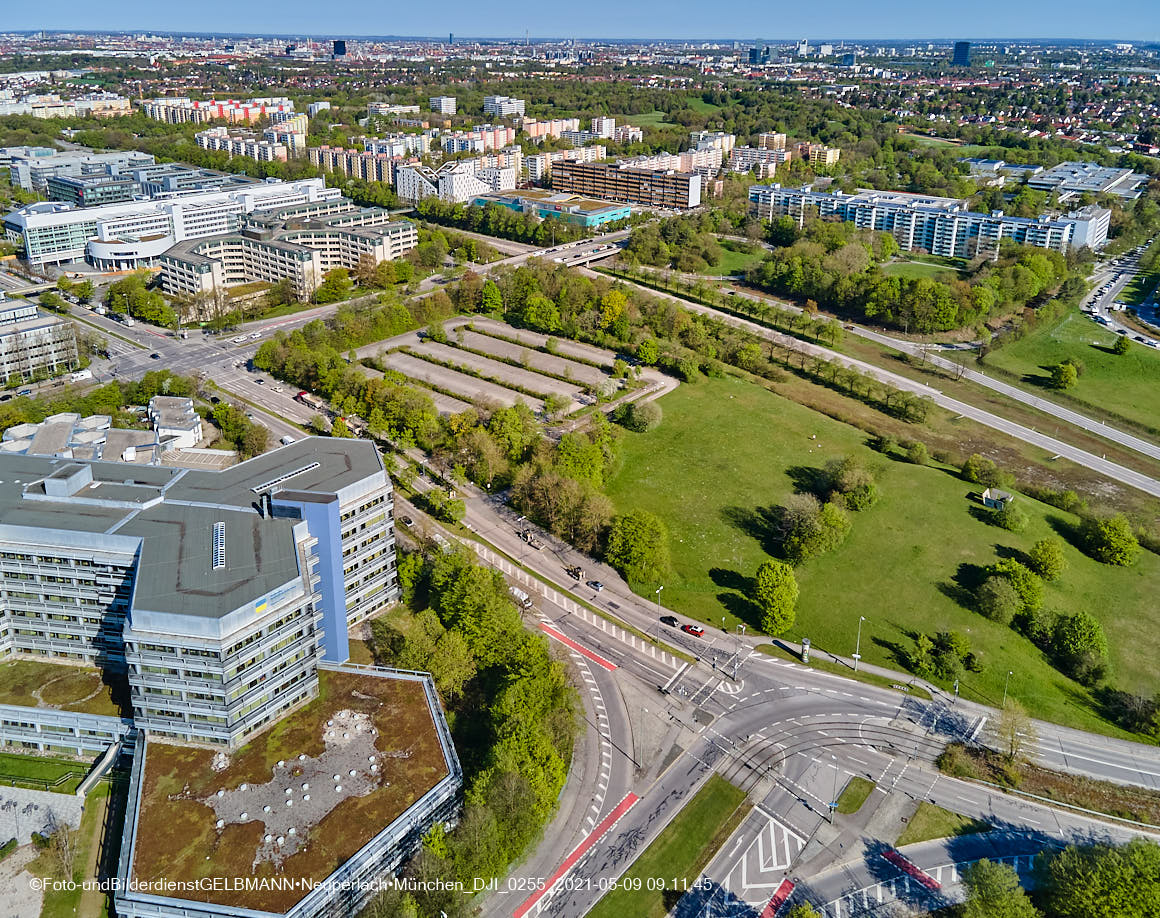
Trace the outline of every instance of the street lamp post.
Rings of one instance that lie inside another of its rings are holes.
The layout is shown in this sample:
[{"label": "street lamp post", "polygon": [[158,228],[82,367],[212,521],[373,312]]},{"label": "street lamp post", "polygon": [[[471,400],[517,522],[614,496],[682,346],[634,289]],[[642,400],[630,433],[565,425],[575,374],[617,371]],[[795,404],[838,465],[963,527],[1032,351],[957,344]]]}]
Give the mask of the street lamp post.
[{"label": "street lamp post", "polygon": [[853,655],[854,665],[854,672],[858,671],[859,662],[861,657],[860,650],[860,638],[862,623],[866,620],[864,616],[860,616],[859,621],[856,644],[856,650]]},{"label": "street lamp post", "polygon": [[1002,707],[1005,708],[1006,701],[1008,692],[1008,687],[1010,678],[1013,674],[1013,671],[1008,671],[1005,681],[1005,685],[1004,690]]}]

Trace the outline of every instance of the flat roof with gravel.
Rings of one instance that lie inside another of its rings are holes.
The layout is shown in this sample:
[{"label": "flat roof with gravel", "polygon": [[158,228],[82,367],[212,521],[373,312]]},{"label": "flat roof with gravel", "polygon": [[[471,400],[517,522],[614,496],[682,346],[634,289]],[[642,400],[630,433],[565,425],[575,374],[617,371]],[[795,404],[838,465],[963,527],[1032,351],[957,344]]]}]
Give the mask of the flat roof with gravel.
[{"label": "flat roof with gravel", "polygon": [[[422,682],[381,675],[320,670],[319,697],[233,753],[148,740],[134,834],[132,874],[133,880],[192,882],[208,877],[325,879],[450,772]],[[291,884],[215,884],[205,884],[205,890],[182,892],[184,898],[270,912],[285,912],[308,892]]]}]

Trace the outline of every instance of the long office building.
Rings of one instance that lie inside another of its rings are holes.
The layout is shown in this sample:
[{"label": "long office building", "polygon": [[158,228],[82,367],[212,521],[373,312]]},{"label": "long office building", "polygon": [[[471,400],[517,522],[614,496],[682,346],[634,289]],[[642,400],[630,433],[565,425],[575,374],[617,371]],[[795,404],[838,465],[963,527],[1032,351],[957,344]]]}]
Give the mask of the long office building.
[{"label": "long office building", "polygon": [[78,366],[78,352],[74,326],[65,319],[43,313],[34,305],[24,300],[8,301],[0,292],[0,384],[56,376]]},{"label": "long office building", "polygon": [[702,176],[695,172],[659,171],[627,164],[589,163],[562,161],[552,165],[552,186],[554,190],[610,201],[665,209],[682,210],[697,207],[701,202]]},{"label": "long office building", "polygon": [[135,725],[157,736],[235,747],[288,709],[316,695],[318,663],[348,660],[348,627],[397,599],[392,488],[374,444],[367,441],[308,438],[220,472],[0,454],[0,576],[6,601],[0,609],[0,658],[32,657],[83,664],[128,677]]},{"label": "long office building", "polygon": [[162,285],[166,292],[219,297],[231,287],[257,282],[274,283],[289,278],[299,299],[308,299],[321,283],[326,272],[335,268],[358,269],[366,260],[375,263],[399,258],[418,244],[418,233],[413,223],[395,219],[383,208],[358,208],[345,199],[285,208],[248,216],[239,232],[183,241],[166,251],[160,259]]},{"label": "long office building", "polygon": [[814,191],[811,186],[792,189],[775,184],[751,186],[749,191],[750,213],[765,221],[787,215],[801,224],[810,216],[854,222],[861,228],[890,233],[904,251],[919,250],[945,257],[972,258],[979,255],[995,256],[1002,239],[1063,252],[1084,247],[1099,249],[1106,243],[1111,213],[1106,209],[1091,206],[1060,217],[1021,218],[1006,215],[1001,211],[985,213],[971,211],[963,200],[897,192],[863,191],[856,194]]},{"label": "long office building", "polygon": [[289,182],[268,180],[221,191],[198,193],[170,199],[148,200],[77,209],[66,204],[36,203],[22,207],[4,216],[5,237],[23,247],[26,259],[37,267],[83,260],[105,271],[130,270],[155,264],[160,255],[179,241],[236,232],[247,214],[307,203],[340,199],[340,190],[326,188],[323,179],[315,178]]},{"label": "long office building", "polygon": [[50,147],[20,147],[0,148],[0,167],[7,167],[13,182],[24,190],[45,194],[49,178],[69,176],[76,177],[103,175],[120,175],[139,167],[155,164],[155,158],[150,154],[134,151],[89,152],[79,151],[56,151]]}]

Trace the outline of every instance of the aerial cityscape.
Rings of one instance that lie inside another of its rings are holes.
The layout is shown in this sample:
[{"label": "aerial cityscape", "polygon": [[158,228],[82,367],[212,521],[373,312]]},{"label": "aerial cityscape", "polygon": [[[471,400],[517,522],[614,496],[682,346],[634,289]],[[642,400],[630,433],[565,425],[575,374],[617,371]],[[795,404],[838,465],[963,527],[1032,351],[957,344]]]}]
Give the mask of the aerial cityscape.
[{"label": "aerial cityscape", "polygon": [[954,10],[914,3],[718,9],[596,4],[369,12],[248,6],[64,5],[5,12],[0,39],[0,918],[1157,918],[1160,905],[1160,9],[1130,0],[1099,9],[1039,1]]}]

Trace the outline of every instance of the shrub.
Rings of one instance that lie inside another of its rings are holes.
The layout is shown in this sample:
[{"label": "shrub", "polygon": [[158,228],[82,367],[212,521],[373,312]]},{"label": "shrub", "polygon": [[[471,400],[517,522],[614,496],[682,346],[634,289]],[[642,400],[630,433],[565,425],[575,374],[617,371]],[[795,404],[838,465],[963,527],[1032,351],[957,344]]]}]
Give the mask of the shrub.
[{"label": "shrub", "polygon": [[1032,571],[1024,565],[1012,559],[1004,558],[989,567],[988,571],[990,575],[1004,577],[1014,588],[1019,596],[1023,613],[1028,613],[1037,610],[1042,604],[1042,580]]},{"label": "shrub", "polygon": [[1136,560],[1140,547],[1130,524],[1122,514],[1109,517],[1087,517],[1082,523],[1080,533],[1084,548],[1095,559],[1106,564],[1118,566],[1129,566]]},{"label": "shrub", "polygon": [[1103,679],[1107,670],[1106,660],[1108,649],[1106,637],[1100,623],[1086,612],[1080,611],[1071,615],[1058,617],[1051,641],[1052,655],[1062,670],[1084,684],[1091,685]]},{"label": "shrub", "polygon": [[1000,474],[994,462],[977,453],[971,455],[964,463],[961,469],[961,477],[968,482],[980,484],[985,487],[998,486],[1000,479]]},{"label": "shrub", "polygon": [[926,465],[929,460],[929,453],[925,444],[920,441],[912,441],[906,448],[906,455],[907,461],[917,465]]},{"label": "shrub", "polygon": [[637,432],[646,432],[656,428],[661,422],[663,416],[661,407],[654,400],[645,402],[633,402],[619,408],[616,413],[616,420],[629,430]]},{"label": "shrub", "polygon": [[995,524],[1008,531],[1018,533],[1024,532],[1030,522],[1026,513],[1012,501],[1007,501],[1000,510],[994,511],[992,519]]},{"label": "shrub", "polygon": [[1123,335],[1118,337],[1112,348],[1114,355],[1122,356],[1127,354],[1131,345],[1129,340],[1126,335]]},{"label": "shrub", "polygon": [[898,441],[894,436],[887,434],[878,434],[873,437],[870,442],[870,447],[876,451],[883,454],[888,455],[894,451],[898,446]]},{"label": "shrub", "polygon": [[1020,597],[1014,586],[1003,576],[992,576],[984,580],[975,593],[975,603],[979,612],[989,619],[1005,625],[1010,623],[1014,615],[1019,612],[1022,605]]},{"label": "shrub", "polygon": [[1054,388],[1061,390],[1066,390],[1074,387],[1078,381],[1078,373],[1074,365],[1068,362],[1063,362],[1052,367],[1051,372],[1051,381]]}]

